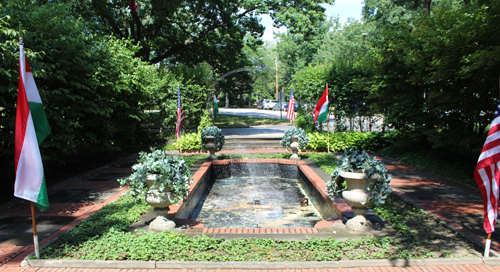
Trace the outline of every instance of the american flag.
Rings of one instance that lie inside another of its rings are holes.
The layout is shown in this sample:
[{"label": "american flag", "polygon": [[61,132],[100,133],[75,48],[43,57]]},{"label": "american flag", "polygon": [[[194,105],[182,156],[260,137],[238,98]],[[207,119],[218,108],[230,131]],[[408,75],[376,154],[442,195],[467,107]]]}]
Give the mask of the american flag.
[{"label": "american flag", "polygon": [[499,195],[500,167],[500,103],[496,110],[484,145],[474,172],[474,177],[479,188],[482,194],[484,207],[484,230],[489,234],[495,230],[495,224],[498,214],[498,199]]},{"label": "american flag", "polygon": [[291,124],[295,118],[294,107],[295,109],[295,102],[293,92],[293,88],[290,93],[289,101],[288,106],[287,113],[286,117],[289,118]]},{"label": "american flag", "polygon": [[178,110],[178,114],[176,128],[176,139],[180,137],[181,135],[181,129],[182,123],[184,119],[184,114],[182,108],[180,92],[180,90],[178,87],[178,101],[177,106]]}]

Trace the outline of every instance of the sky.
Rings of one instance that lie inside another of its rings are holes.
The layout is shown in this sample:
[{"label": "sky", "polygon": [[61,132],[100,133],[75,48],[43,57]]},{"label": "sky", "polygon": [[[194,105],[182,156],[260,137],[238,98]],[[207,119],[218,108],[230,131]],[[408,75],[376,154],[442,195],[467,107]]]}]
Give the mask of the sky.
[{"label": "sky", "polygon": [[[353,18],[359,20],[361,19],[361,10],[363,5],[362,0],[336,0],[334,5],[321,4],[326,10],[325,12],[328,17],[339,17],[342,24],[344,24],[347,20],[347,18]],[[287,29],[283,27],[279,29],[272,27],[272,22],[271,18],[267,15],[263,16],[261,22],[266,28],[263,37],[264,41],[273,41],[273,32],[278,31],[283,32]]]}]

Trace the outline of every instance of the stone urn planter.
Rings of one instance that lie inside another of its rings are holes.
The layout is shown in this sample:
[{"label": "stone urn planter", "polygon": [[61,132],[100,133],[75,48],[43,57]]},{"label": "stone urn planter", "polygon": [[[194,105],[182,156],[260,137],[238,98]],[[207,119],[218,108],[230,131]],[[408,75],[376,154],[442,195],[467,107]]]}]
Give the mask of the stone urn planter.
[{"label": "stone urn planter", "polygon": [[202,143],[201,146],[202,150],[208,150],[210,153],[209,158],[208,156],[206,160],[211,161],[219,159],[215,156],[215,152],[219,151],[222,149],[225,142],[225,137],[223,133],[222,134],[222,130],[215,126],[211,126],[213,127],[208,127],[202,130],[201,133],[201,139]]},{"label": "stone urn planter", "polygon": [[290,160],[298,160],[302,159],[298,156],[299,146],[299,141],[298,136],[293,136],[292,135],[291,140],[290,148],[293,154],[291,155]]},{"label": "stone urn planter", "polygon": [[[149,190],[145,196],[145,201],[155,209],[153,210],[157,215],[155,219],[151,222],[149,226],[149,230],[155,231],[159,231],[171,229],[175,228],[175,222],[167,218],[168,212],[171,209],[168,207],[174,203],[175,196],[171,189],[167,189],[162,192],[158,189],[150,189],[156,181],[156,175],[149,175],[146,180],[146,184]],[[155,185],[158,187],[158,184]]]},{"label": "stone urn planter", "polygon": [[366,174],[360,170],[356,172],[347,172],[340,170],[340,176],[344,178],[346,182],[346,189],[342,192],[342,196],[345,202],[347,202],[351,207],[354,213],[354,217],[346,222],[346,228],[352,231],[360,230],[364,227],[371,226],[370,222],[366,219],[365,215],[368,210],[368,206],[374,203],[371,199],[372,192],[368,190],[371,181],[375,181],[380,177],[377,175],[373,175],[370,180],[366,180]]},{"label": "stone urn planter", "polygon": [[280,145],[284,147],[288,150],[292,152],[290,160],[298,160],[302,159],[298,156],[298,151],[305,149],[310,140],[307,136],[305,132],[300,128],[295,127],[291,127],[285,131],[284,135],[280,141]]},{"label": "stone urn planter", "polygon": [[390,183],[391,179],[384,164],[374,156],[370,156],[364,150],[360,151],[358,150],[350,149],[344,151],[344,155],[340,156],[340,160],[336,168],[332,174],[332,180],[327,182],[327,192],[333,198],[342,196],[343,200],[350,205],[354,213],[354,217],[346,222],[346,229],[353,231],[365,231],[367,227],[371,227],[371,223],[366,219],[365,214],[371,205],[377,206],[383,204],[391,191]]},{"label": "stone urn planter", "polygon": [[[370,181],[366,180],[366,174],[360,171],[358,172],[350,172],[340,171],[340,176],[345,179],[347,188],[342,193],[343,198],[351,207],[354,213],[354,217],[359,215],[364,216],[368,209],[367,207],[373,203],[369,201],[372,195],[372,192],[368,190],[369,184],[370,186]],[[372,181],[377,180],[378,176],[374,174],[371,179]]]},{"label": "stone urn planter", "polygon": [[218,159],[215,155],[216,150],[217,152],[217,147],[215,143],[215,137],[213,136],[204,136],[204,138],[206,142],[205,147],[209,152],[210,154],[208,158],[207,156],[207,160],[211,161],[215,160],[219,160]]},{"label": "stone urn planter", "polygon": [[139,152],[140,156],[137,163],[132,166],[133,173],[127,178],[118,180],[121,186],[128,185],[130,189],[126,192],[137,200],[143,199],[153,207],[157,217],[150,223],[149,230],[160,231],[175,228],[175,223],[167,218],[170,205],[177,204],[186,199],[189,193],[191,181],[191,175],[189,169],[189,165],[180,157],[167,154],[162,150],[153,150],[149,153],[145,152]]}]

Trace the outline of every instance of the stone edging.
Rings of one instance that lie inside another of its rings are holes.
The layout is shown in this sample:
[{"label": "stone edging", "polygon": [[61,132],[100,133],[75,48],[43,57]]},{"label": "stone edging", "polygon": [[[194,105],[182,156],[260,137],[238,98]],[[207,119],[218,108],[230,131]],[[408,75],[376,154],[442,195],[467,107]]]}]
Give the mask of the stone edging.
[{"label": "stone edging", "polygon": [[318,261],[318,262],[311,261],[299,262],[222,262],[198,261],[117,261],[113,260],[101,261],[79,260],[47,260],[31,259],[27,257],[22,263],[22,266],[27,267],[64,268],[98,268],[121,269],[221,269],[295,269],[318,268],[343,268],[366,267],[396,267],[419,266],[456,265],[483,265],[496,266],[500,265],[500,258],[494,257],[486,258],[482,257],[478,258],[451,258],[443,259],[439,258],[427,259],[387,259],[365,260]]}]

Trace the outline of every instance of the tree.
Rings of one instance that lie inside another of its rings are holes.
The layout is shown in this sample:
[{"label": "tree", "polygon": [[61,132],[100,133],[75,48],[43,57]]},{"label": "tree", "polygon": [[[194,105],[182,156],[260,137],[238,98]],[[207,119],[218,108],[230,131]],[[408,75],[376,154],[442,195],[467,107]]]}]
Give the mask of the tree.
[{"label": "tree", "polygon": [[79,149],[106,151],[116,151],[127,145],[134,143],[141,131],[139,127],[142,111],[140,104],[145,102],[146,86],[154,86],[158,76],[156,68],[135,58],[134,54],[138,48],[125,41],[103,36],[89,36],[84,22],[72,16],[67,4],[49,3],[41,6],[27,5],[22,1],[10,1],[2,10],[4,22],[2,27],[6,30],[2,34],[4,39],[1,48],[10,50],[2,52],[5,57],[0,71],[3,71],[0,86],[2,100],[0,105],[2,144],[0,156],[13,156],[13,138],[10,134],[14,131],[15,121],[15,103],[17,95],[18,67],[18,58],[17,39],[18,33],[11,30],[18,28],[20,21],[26,50],[53,134],[42,143],[42,154],[51,159],[62,161],[66,155],[75,153]]},{"label": "tree", "polygon": [[84,1],[65,0],[72,3],[75,12],[90,21],[94,22],[93,28],[120,38],[132,39],[136,44],[141,45],[141,49],[136,55],[151,63],[156,63],[166,60],[173,63],[182,58],[184,62],[188,59],[192,62],[207,61],[208,52],[216,52],[234,57],[231,46],[225,46],[231,43],[241,43],[246,33],[258,38],[264,30],[257,16],[262,13],[268,13],[275,21],[276,26],[286,26],[293,30],[307,18],[313,22],[324,20],[324,9],[318,4],[322,1],[315,0],[295,1],[260,0],[202,1],[168,1],[148,0],[134,1],[145,14],[143,15],[128,7],[129,1],[88,0]]}]

